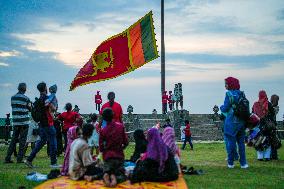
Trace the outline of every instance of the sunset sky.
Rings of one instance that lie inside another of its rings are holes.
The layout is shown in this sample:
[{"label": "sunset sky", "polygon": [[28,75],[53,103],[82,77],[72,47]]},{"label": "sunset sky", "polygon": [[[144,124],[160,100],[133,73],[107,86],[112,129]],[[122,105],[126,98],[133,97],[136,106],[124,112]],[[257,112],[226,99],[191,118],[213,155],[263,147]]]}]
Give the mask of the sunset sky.
[{"label": "sunset sky", "polygon": [[[17,92],[17,86],[19,82],[26,82],[28,86],[27,96],[33,100],[39,94],[35,86],[41,81],[45,81],[48,85],[57,84],[58,88],[59,111],[63,111],[64,104],[70,102],[79,106],[82,113],[88,113],[95,112],[94,97],[95,92],[100,89],[104,102],[108,92],[113,90],[116,94],[116,100],[121,103],[125,113],[128,105],[132,105],[135,113],[151,113],[154,108],[161,112],[160,81],[160,57],[129,74],[111,80],[80,87],[69,93],[69,86],[78,71],[88,60],[93,52],[100,43],[111,36],[123,31],[152,9],[158,48],[160,50],[160,0],[67,0],[51,0],[45,1],[31,0],[27,1],[17,0],[0,0],[0,117],[4,117],[6,113],[11,112],[10,97]],[[281,121],[284,110],[284,0],[278,0],[205,0],[165,0],[165,35],[166,57],[166,90],[173,90],[175,83],[179,82],[183,83],[184,108],[193,113],[212,113],[212,109],[215,104],[219,105],[223,103],[225,93],[224,78],[231,76],[237,77],[251,104],[258,99],[258,92],[262,89],[266,90],[269,97],[273,94],[278,94],[280,98],[280,111],[277,118]]]}]

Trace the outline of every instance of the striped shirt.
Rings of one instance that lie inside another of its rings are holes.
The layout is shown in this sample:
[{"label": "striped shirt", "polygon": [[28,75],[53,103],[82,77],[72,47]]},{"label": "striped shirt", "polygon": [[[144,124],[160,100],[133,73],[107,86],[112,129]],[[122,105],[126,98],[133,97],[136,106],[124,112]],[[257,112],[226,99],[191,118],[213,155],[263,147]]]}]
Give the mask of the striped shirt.
[{"label": "striped shirt", "polygon": [[28,126],[30,122],[29,110],[28,105],[30,102],[29,98],[23,94],[19,93],[17,93],[17,94],[11,97],[12,114],[13,120],[13,125],[16,126]]}]

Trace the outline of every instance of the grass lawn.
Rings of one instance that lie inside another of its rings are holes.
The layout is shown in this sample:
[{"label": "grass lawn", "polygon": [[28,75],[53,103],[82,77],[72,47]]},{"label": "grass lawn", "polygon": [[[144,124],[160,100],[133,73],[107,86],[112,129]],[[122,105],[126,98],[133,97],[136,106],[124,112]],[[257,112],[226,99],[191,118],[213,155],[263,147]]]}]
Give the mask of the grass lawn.
[{"label": "grass lawn", "polygon": [[[266,188],[273,189],[275,188],[284,189],[284,149],[283,147],[278,151],[279,155],[282,160],[266,162],[260,162],[256,160],[256,151],[252,148],[246,148],[246,152],[249,166],[251,166],[246,170],[241,169],[238,161],[234,169],[227,169],[225,160],[226,156],[224,148],[224,144],[220,143],[200,144],[194,144],[194,151],[190,151],[188,145],[186,150],[182,152],[182,164],[189,166],[192,166],[196,169],[203,169],[206,174],[198,176],[190,176],[186,175],[185,178],[189,189],[199,188],[214,188],[218,189],[223,188],[242,188],[240,189],[249,188]],[[0,189],[15,189],[20,186],[24,186],[27,188],[32,188],[40,183],[28,181],[24,178],[28,172],[35,171],[45,174],[48,174],[50,170],[49,165],[50,161],[46,154],[46,148],[42,149],[34,161],[34,165],[38,167],[33,170],[29,169],[23,164],[3,164],[4,158],[6,154],[7,146],[0,146]],[[130,145],[126,151],[126,157],[129,158],[133,151],[134,146]],[[63,157],[59,157],[59,163],[63,163]]]}]

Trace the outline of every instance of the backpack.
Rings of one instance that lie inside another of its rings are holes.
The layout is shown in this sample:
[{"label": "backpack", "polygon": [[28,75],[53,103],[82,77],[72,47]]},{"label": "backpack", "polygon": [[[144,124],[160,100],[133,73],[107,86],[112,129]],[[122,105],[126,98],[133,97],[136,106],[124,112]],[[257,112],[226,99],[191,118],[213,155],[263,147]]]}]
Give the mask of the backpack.
[{"label": "backpack", "polygon": [[46,109],[44,101],[42,99],[36,98],[35,102],[33,104],[31,114],[34,121],[38,123],[38,122],[42,121],[45,117]]},{"label": "backpack", "polygon": [[229,93],[230,101],[232,102],[232,106],[234,113],[234,115],[240,119],[245,120],[243,121],[248,121],[249,118],[251,114],[250,111],[249,102],[245,95],[243,91],[241,91],[241,93],[237,102],[234,102],[234,101],[233,97],[231,93]]}]

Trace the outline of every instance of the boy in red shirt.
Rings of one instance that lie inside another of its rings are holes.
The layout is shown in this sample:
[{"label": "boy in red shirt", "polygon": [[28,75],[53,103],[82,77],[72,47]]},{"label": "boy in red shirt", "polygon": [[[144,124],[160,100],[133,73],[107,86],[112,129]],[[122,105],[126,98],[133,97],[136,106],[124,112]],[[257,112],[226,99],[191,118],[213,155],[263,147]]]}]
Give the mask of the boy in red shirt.
[{"label": "boy in red shirt", "polygon": [[104,182],[107,187],[115,187],[117,184],[126,180],[124,165],[124,154],[123,150],[127,147],[128,143],[128,139],[126,134],[125,129],[122,123],[116,122],[113,121],[113,111],[109,108],[104,108],[102,115],[103,120],[106,121],[106,126],[101,130],[99,138],[99,148],[102,153],[104,162],[104,177],[103,175]]},{"label": "boy in red shirt", "polygon": [[191,136],[190,125],[188,120],[185,120],[185,126],[186,124],[185,130],[184,128],[182,132],[185,134],[184,144],[183,142],[182,150],[184,150],[186,145],[186,142],[190,142],[189,143],[191,147],[191,150],[193,150],[193,145],[191,140]]}]

